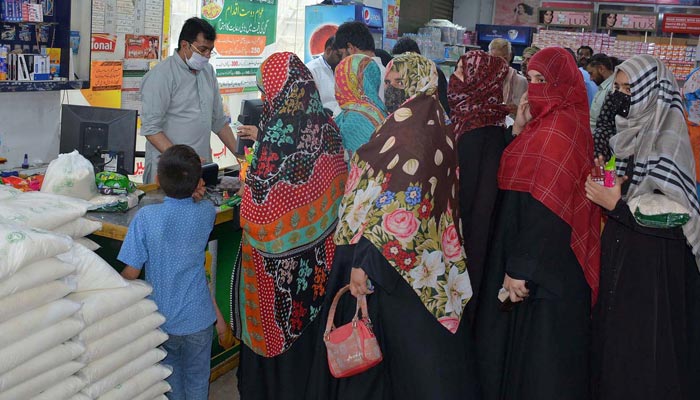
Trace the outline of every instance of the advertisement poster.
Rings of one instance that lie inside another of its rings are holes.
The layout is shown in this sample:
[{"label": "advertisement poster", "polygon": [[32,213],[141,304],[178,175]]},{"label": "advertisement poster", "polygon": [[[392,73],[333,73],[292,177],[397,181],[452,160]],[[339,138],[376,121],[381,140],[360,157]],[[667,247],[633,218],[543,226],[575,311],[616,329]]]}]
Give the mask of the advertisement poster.
[{"label": "advertisement poster", "polygon": [[593,16],[591,11],[565,10],[539,9],[539,17],[538,21],[540,25],[549,26],[569,27],[586,28],[591,27],[593,22]]},{"label": "advertisement poster", "polygon": [[668,33],[684,33],[697,35],[700,34],[700,15],[680,14],[664,14],[662,25],[662,31]]},{"label": "advertisement poster", "polygon": [[[234,77],[255,75],[261,63],[272,51],[272,45],[276,39],[277,0],[201,0],[202,12],[202,17],[212,24],[217,32],[216,48],[211,60],[217,72],[217,77]],[[241,90],[257,90],[256,84],[248,85]]]},{"label": "advertisement poster", "polygon": [[537,0],[495,0],[494,7],[494,11],[493,24],[498,25],[534,26],[536,26],[538,21],[537,7],[541,1]]},{"label": "advertisement poster", "polygon": [[600,17],[599,24],[599,28],[605,30],[647,31],[656,31],[657,14],[640,14],[620,13],[603,10],[599,12]]},{"label": "advertisement poster", "polygon": [[393,47],[399,37],[399,20],[400,0],[383,0],[383,12],[385,20],[384,23],[384,50],[390,51]]},{"label": "advertisement poster", "polygon": [[92,33],[91,38],[91,48],[92,52],[114,53],[117,46],[117,36],[112,34],[104,33]]},{"label": "advertisement poster", "polygon": [[159,44],[160,40],[158,36],[136,35],[127,34],[125,37],[125,50],[124,59],[158,59],[159,49]]},{"label": "advertisement poster", "polygon": [[123,74],[122,61],[91,61],[91,67],[90,82],[92,91],[120,90],[122,86]]}]

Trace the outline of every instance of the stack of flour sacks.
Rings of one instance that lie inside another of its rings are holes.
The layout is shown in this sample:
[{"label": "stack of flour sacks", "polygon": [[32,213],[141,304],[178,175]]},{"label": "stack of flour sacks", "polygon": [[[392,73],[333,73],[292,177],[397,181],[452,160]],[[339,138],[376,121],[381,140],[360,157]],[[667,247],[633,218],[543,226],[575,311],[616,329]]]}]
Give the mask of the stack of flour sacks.
[{"label": "stack of flour sacks", "polygon": [[124,399],[133,400],[163,399],[170,386],[164,381],[171,373],[171,368],[158,364],[167,354],[159,347],[168,337],[158,327],[165,321],[153,301],[146,299],[153,289],[143,281],[126,281],[91,249],[97,246],[83,237],[99,229],[101,224],[83,218],[90,203],[68,197],[38,192],[23,193],[0,185],[0,400]]}]

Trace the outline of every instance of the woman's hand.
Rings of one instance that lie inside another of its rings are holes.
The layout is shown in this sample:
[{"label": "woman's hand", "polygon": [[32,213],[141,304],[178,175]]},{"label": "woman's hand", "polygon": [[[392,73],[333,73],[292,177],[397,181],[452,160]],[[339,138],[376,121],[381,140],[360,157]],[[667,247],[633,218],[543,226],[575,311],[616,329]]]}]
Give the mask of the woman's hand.
[{"label": "woman's hand", "polygon": [[352,268],[349,285],[352,295],[357,298],[361,296],[373,293],[367,286],[368,276],[362,268],[356,267]]},{"label": "woman's hand", "polygon": [[590,174],[587,178],[585,186],[586,194],[587,198],[596,204],[610,211],[614,210],[621,197],[621,185],[627,180],[626,176],[616,178],[615,186],[611,187],[605,187],[593,181]]},{"label": "woman's hand", "polygon": [[511,302],[515,303],[523,301],[527,297],[529,296],[529,290],[526,286],[527,281],[514,279],[506,274],[503,283],[503,288],[508,291]]},{"label": "woman's hand", "polygon": [[238,138],[239,140],[242,139],[252,140],[257,141],[258,133],[258,127],[251,125],[242,125],[237,128]]},{"label": "woman's hand", "polygon": [[[587,198],[596,204],[610,211],[614,209],[621,197],[621,185],[627,180],[626,176],[616,178],[614,187],[606,187],[597,183],[592,180],[592,176],[589,174],[586,181],[585,188]],[[594,159],[595,168],[600,168],[601,165],[604,165],[604,159],[602,155],[600,155]]]},{"label": "woman's hand", "polygon": [[513,135],[516,136],[523,131],[528,122],[533,119],[530,110],[527,91],[521,98],[518,107],[514,125],[513,126]]}]

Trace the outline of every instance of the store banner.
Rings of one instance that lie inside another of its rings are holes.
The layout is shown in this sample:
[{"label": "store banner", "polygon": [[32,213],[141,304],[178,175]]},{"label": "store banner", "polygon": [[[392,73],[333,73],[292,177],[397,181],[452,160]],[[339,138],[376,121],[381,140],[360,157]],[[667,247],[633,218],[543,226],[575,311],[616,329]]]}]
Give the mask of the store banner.
[{"label": "store banner", "polygon": [[605,30],[645,31],[652,32],[656,32],[656,27],[657,15],[649,13],[619,13],[616,11],[602,10],[598,12],[600,17],[599,24],[599,28]]},{"label": "store banner", "polygon": [[593,20],[593,15],[592,11],[574,10],[565,10],[543,9],[539,9],[539,24],[547,26],[569,27],[584,28],[591,28]]},{"label": "store banner", "polygon": [[696,35],[700,34],[700,15],[680,14],[664,14],[662,24],[662,31],[666,33],[679,33],[692,34]]},{"label": "store banner", "polygon": [[261,63],[271,52],[271,45],[276,41],[277,9],[277,0],[202,0],[202,17],[210,22],[215,28],[217,32],[217,38],[215,46],[215,52],[212,56],[212,62],[219,77],[230,77],[255,75]]}]

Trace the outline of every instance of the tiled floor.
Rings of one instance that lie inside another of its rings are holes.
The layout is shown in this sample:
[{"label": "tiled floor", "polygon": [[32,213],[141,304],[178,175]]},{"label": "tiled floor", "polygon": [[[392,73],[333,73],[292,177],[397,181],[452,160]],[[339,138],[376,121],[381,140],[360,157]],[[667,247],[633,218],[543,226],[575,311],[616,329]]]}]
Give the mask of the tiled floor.
[{"label": "tiled floor", "polygon": [[237,369],[231,371],[220,377],[215,381],[210,384],[209,396],[209,400],[241,400],[237,388],[237,379],[236,375]]}]

